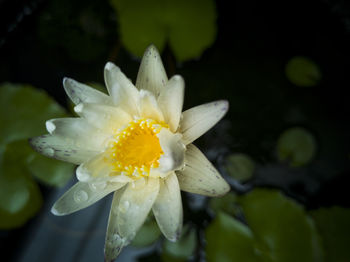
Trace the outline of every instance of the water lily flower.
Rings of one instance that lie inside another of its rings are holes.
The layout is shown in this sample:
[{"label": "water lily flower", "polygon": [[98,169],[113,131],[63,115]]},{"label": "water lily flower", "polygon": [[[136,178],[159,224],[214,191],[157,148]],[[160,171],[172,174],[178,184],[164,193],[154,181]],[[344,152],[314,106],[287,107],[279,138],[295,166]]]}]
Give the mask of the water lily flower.
[{"label": "water lily flower", "polygon": [[31,139],[30,143],[39,152],[49,157],[78,164],[76,172],[78,182],[71,188],[53,205],[51,212],[56,215],[66,215],[91,205],[108,194],[114,192],[107,230],[105,246],[105,261],[112,261],[133,238],[144,222],[151,209],[164,236],[171,241],[176,241],[181,234],[183,214],[180,190],[210,196],[220,196],[229,191],[229,186],[214,167],[192,142],[203,134],[220,120],[228,110],[228,101],[218,101],[201,105],[182,112],[184,96],[184,79],[177,74],[168,80],[159,54],[155,46],[150,46],[144,54],[135,85],[127,78],[117,66],[110,62],[106,64],[104,72],[105,81],[109,96],[86,85],[68,78],[64,79],[63,84],[66,92],[75,105],[74,110],[80,117],[53,119],[46,122],[46,127],[49,134]]}]

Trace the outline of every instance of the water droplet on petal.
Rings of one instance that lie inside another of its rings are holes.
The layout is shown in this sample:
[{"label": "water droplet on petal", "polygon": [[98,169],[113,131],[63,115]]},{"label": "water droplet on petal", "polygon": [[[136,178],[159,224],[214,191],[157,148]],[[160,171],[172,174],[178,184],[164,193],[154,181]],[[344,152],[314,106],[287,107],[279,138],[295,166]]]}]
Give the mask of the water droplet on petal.
[{"label": "water droplet on petal", "polygon": [[126,213],[126,212],[128,209],[130,205],[129,201],[125,200],[127,201],[125,201],[121,203],[120,202],[119,208],[120,212],[125,213]]},{"label": "water droplet on petal", "polygon": [[48,156],[49,156],[53,157],[55,152],[56,151],[52,148],[45,148],[45,152],[44,153]]},{"label": "water droplet on petal", "polygon": [[106,188],[107,185],[106,182],[92,182],[94,183],[89,183],[89,186],[92,191],[101,191]]},{"label": "water droplet on petal", "polygon": [[86,191],[82,190],[79,190],[75,192],[74,195],[74,199],[76,203],[80,203],[88,200],[88,195]]}]

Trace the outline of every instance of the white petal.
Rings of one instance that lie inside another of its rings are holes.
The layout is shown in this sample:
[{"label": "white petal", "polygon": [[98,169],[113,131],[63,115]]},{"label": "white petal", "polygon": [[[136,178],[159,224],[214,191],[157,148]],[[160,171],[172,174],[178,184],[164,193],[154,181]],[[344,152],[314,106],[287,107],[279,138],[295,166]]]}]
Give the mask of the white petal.
[{"label": "white petal", "polygon": [[161,156],[159,160],[159,171],[165,174],[169,173],[168,172],[182,168],[184,164],[185,151],[185,147],[182,142],[180,134],[174,134],[164,127],[157,135],[159,139],[160,145],[164,153]]},{"label": "white petal", "polygon": [[103,149],[102,146],[103,142],[108,138],[107,134],[102,133],[99,129],[95,128],[84,119],[80,118],[60,118],[58,119],[53,119],[46,121],[46,127],[48,131],[51,135],[55,135],[60,136],[64,138],[72,139],[76,145],[98,150],[98,151]]},{"label": "white petal", "polygon": [[154,96],[151,92],[144,90],[140,90],[140,103],[139,108],[140,116],[144,118],[150,118],[161,122],[165,120],[162,113]]},{"label": "white petal", "polygon": [[172,241],[177,241],[181,233],[182,228],[183,214],[181,195],[178,180],[174,172],[164,179],[160,179],[160,188],[158,196],[154,204],[152,209],[160,229],[166,238]]},{"label": "white petal", "polygon": [[118,212],[116,212],[117,208],[119,205],[120,199],[124,191],[125,187],[114,193],[108,221],[105,243],[104,251],[105,255],[105,261],[107,262],[111,262],[115,260],[115,259],[119,254],[124,246],[129,245],[130,241],[120,236],[117,226],[118,225],[117,220],[117,216]]},{"label": "white petal", "polygon": [[107,162],[109,158],[109,157],[105,155],[108,153],[102,153],[93,157],[79,166],[76,171],[76,173],[77,179],[83,182],[89,182],[95,179],[98,179],[103,180],[110,177],[109,175],[113,170],[113,165],[109,162]]},{"label": "white petal", "polygon": [[77,182],[74,186],[69,189],[60,199],[58,199],[50,211],[55,215],[66,215],[72,213],[89,206],[93,204],[108,194],[120,188],[126,184],[124,183],[105,183],[104,185],[96,184],[91,183]]},{"label": "white petal", "polygon": [[157,98],[161,91],[165,86],[168,80],[165,71],[161,58],[155,46],[151,44],[151,46],[147,48],[142,59],[138,74],[136,83],[136,87],[140,90],[141,89],[147,90],[153,93]]},{"label": "white petal", "polygon": [[100,129],[105,133],[112,134],[116,133],[118,129],[122,127],[128,123],[132,120],[131,116],[124,111],[119,108],[112,106],[108,106],[104,105],[87,103],[88,104],[79,104],[74,108],[75,112],[76,112],[84,118],[91,124]]},{"label": "white petal", "polygon": [[74,104],[85,103],[93,103],[108,104],[112,104],[112,102],[111,98],[107,95],[97,90],[86,85],[69,78],[64,78],[63,81],[63,85],[66,92],[69,97],[73,102]]},{"label": "white petal", "polygon": [[84,146],[76,145],[74,140],[58,136],[46,135],[42,136],[36,137],[29,140],[30,143],[36,151],[46,156],[57,159],[69,162],[76,164],[80,164],[86,161],[100,152],[95,150],[88,148]]},{"label": "white petal", "polygon": [[125,111],[133,115],[138,115],[137,106],[139,102],[139,93],[136,87],[132,83],[121,71],[117,66],[110,62],[108,62],[105,67],[104,76],[106,84],[108,91],[112,98],[115,105],[121,107]]},{"label": "white petal", "polygon": [[227,183],[221,176],[212,164],[208,160],[201,151],[192,144],[189,144],[187,148],[185,159],[185,169],[177,172],[179,184],[181,189],[188,192],[195,193],[208,196],[219,196],[223,195],[229,191],[230,187]]},{"label": "white petal", "polygon": [[183,135],[183,140],[186,145],[192,142],[199,137],[205,133],[217,123],[226,113],[228,109],[229,105],[227,101],[221,100],[222,101],[217,101],[201,105],[190,109],[183,112],[181,121],[180,122],[180,131]]},{"label": "white petal", "polygon": [[160,94],[158,101],[159,106],[163,113],[166,122],[169,126],[171,131],[174,132],[177,130],[179,123],[181,115],[183,105],[184,97],[184,81],[182,77],[178,75],[174,75],[169,81],[166,85],[164,89]]},{"label": "white petal", "polygon": [[154,203],[159,191],[159,179],[146,178],[144,179],[139,179],[133,183],[129,183],[123,194],[121,196],[119,201],[116,205],[112,205],[113,212],[116,212],[117,216],[116,220],[117,226],[117,231],[120,236],[124,239],[131,241],[134,237],[139,228],[141,227],[145,220]]}]

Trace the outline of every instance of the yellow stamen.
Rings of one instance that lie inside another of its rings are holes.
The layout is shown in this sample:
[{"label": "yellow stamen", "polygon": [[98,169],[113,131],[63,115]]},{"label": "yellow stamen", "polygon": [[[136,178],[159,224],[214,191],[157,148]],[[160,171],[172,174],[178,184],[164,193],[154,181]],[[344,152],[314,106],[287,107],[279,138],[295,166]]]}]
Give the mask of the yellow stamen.
[{"label": "yellow stamen", "polygon": [[109,145],[110,158],[114,167],[114,171],[136,178],[140,178],[149,175],[151,168],[155,168],[159,167],[159,159],[164,152],[162,150],[157,135],[163,127],[169,128],[165,123],[160,123],[151,119],[138,119],[131,122],[123,129],[117,132],[117,133],[113,138]]}]

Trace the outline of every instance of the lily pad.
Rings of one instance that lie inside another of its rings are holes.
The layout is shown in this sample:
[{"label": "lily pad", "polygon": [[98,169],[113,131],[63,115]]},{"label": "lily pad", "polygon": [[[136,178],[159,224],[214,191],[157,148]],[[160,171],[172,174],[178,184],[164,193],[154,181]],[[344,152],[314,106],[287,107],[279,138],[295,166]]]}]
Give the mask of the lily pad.
[{"label": "lily pad", "polygon": [[152,244],[157,241],[161,234],[161,233],[157,224],[154,218],[152,217],[148,217],[147,221],[146,221],[137,233],[131,244],[136,247],[143,247],[148,246]]},{"label": "lily pad", "polygon": [[42,204],[42,200],[41,193],[37,185],[28,172],[20,162],[19,164],[18,159],[13,157],[13,152],[6,147],[5,152],[0,156],[2,156],[0,168],[0,228],[3,229],[8,229],[18,227],[24,224],[27,220],[35,215],[39,210]]},{"label": "lily pad", "polygon": [[197,1],[175,0],[152,0],[148,1],[128,0],[111,0],[111,4],[116,10],[119,23],[119,28],[122,41],[127,50],[136,56],[141,57],[145,49],[151,44],[155,44],[161,52],[168,43],[178,61],[183,61],[199,57],[205,49],[209,47],[214,42],[216,34],[216,11],[214,1],[210,0]]},{"label": "lily pad", "polygon": [[319,236],[312,219],[307,215],[302,207],[292,200],[286,197],[278,191],[272,190],[257,189],[243,196],[239,197],[237,202],[241,204],[247,225],[226,214],[221,214],[215,218],[212,224],[208,227],[206,232],[208,261],[282,261],[287,262],[291,261],[308,262],[313,261],[318,262],[323,261],[323,252]]},{"label": "lily pad", "polygon": [[350,253],[349,249],[350,237],[350,229],[349,225],[350,221],[350,209],[339,207],[333,207],[329,208],[323,208],[309,212],[314,219],[317,227],[322,237],[325,253],[325,260],[329,262],[345,262],[350,261]]},{"label": "lily pad", "polygon": [[40,191],[32,176],[49,185],[60,186],[64,185],[72,175],[74,167],[73,165],[44,157],[32,150],[28,142],[28,138],[45,133],[45,121],[52,118],[62,117],[66,115],[65,110],[44,92],[27,85],[18,85],[7,83],[0,85],[0,102],[2,109],[0,115],[0,120],[2,124],[0,131],[0,189],[2,200],[0,206],[0,224],[1,228],[11,228],[20,226],[24,223],[38,211],[42,202]]},{"label": "lily pad", "polygon": [[226,169],[228,174],[230,175],[235,179],[241,182],[243,182],[251,178],[254,172],[255,168],[255,164],[253,160],[247,155],[242,153],[235,153],[237,154],[232,154],[227,157],[225,163],[225,167]]},{"label": "lily pad", "polygon": [[176,242],[172,242],[168,240],[165,240],[163,244],[162,256],[162,260],[166,262],[178,262],[187,261],[193,254],[195,250],[197,243],[196,233],[195,229],[189,229],[186,225],[179,240]]},{"label": "lily pad", "polygon": [[287,130],[282,133],[278,140],[277,146],[277,150],[278,158],[282,161],[288,160],[290,165],[294,167],[297,167],[305,165],[310,162],[313,158],[315,154],[316,150],[316,142],[312,134],[307,130],[303,128],[299,127],[295,127]]},{"label": "lily pad", "polygon": [[318,65],[310,59],[305,57],[300,56],[296,56],[289,60],[287,64],[285,69],[287,78],[294,84],[297,86],[305,87],[309,87],[317,85],[321,79],[322,75],[320,69]]}]

